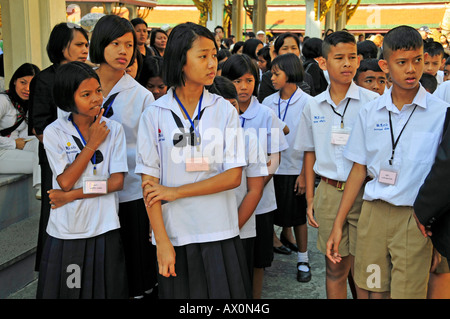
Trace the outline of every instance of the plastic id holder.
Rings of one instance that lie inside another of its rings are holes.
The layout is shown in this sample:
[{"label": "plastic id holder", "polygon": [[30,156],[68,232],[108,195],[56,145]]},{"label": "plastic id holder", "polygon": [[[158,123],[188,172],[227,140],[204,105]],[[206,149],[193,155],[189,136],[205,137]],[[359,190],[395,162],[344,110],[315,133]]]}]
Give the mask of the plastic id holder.
[{"label": "plastic id holder", "polygon": [[350,136],[351,130],[352,129],[346,128],[342,128],[337,126],[333,126],[332,128],[331,135],[331,144],[336,145],[346,145]]},{"label": "plastic id holder", "polygon": [[399,169],[396,165],[385,164],[387,165],[382,165],[379,172],[378,181],[383,184],[390,185],[395,185],[398,179]]},{"label": "plastic id holder", "polygon": [[189,172],[209,171],[209,158],[207,157],[202,156],[192,157],[188,156],[187,158],[186,156],[186,171]]},{"label": "plastic id holder", "polygon": [[83,194],[107,194],[107,178],[102,176],[89,176],[83,178]]}]

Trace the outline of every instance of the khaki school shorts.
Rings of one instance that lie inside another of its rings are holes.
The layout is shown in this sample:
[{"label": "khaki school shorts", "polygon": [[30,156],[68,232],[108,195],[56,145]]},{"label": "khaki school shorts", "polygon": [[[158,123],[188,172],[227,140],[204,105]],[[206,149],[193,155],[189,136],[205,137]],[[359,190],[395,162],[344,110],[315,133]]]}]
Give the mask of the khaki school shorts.
[{"label": "khaki school shorts", "polygon": [[[316,190],[314,198],[314,210],[315,218],[318,224],[317,247],[323,254],[326,254],[326,244],[329,238],[335,220],[342,196],[343,192],[335,187],[321,180]],[[362,198],[364,187],[362,187],[347,217],[347,220],[342,229],[342,238],[339,245],[338,250],[341,256],[355,255],[356,250],[356,231],[362,203]]]},{"label": "khaki school shorts", "polygon": [[430,239],[423,236],[419,230],[413,215],[413,208],[408,206],[395,206],[380,200],[363,202],[361,214],[358,224],[354,276],[355,283],[362,289],[375,292],[390,292],[391,298],[398,299],[409,299],[426,298],[432,253],[432,244]]}]

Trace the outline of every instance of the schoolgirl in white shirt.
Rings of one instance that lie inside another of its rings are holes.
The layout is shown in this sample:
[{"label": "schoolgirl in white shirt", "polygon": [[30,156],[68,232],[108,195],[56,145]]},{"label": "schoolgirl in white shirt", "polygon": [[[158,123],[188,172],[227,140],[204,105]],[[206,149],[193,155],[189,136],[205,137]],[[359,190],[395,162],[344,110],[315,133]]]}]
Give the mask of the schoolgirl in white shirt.
[{"label": "schoolgirl in white shirt", "polygon": [[[56,104],[66,112],[71,112],[69,116],[55,121],[44,130],[44,144],[53,175],[53,188],[48,192],[52,209],[47,228],[48,237],[45,244],[41,260],[37,292],[37,298],[76,298],[128,298],[128,289],[124,255],[119,229],[120,225],[118,215],[118,191],[123,188],[124,175],[128,170],[126,159],[125,137],[123,129],[119,123],[103,118],[101,86],[97,75],[87,64],[80,62],[72,62],[58,67],[54,89],[54,97]],[[78,285],[72,286],[70,277],[75,270],[80,274]]]},{"label": "schoolgirl in white shirt", "polygon": [[[303,81],[303,69],[300,61],[295,54],[289,53],[276,57],[272,62],[272,82],[277,92],[264,99],[263,104],[268,105],[291,130],[286,137],[290,147],[281,153],[281,162],[273,178],[277,203],[277,210],[274,216],[274,224],[284,228],[279,237],[284,245],[297,252],[298,257],[297,272],[297,281],[306,282],[311,279],[307,248],[306,202],[305,195],[305,178],[303,170],[303,152],[291,147],[294,143],[301,115],[304,107],[311,97],[299,88],[296,83]],[[288,238],[293,236],[290,227],[294,227],[295,238]]]},{"label": "schoolgirl in white shirt", "polygon": [[[238,219],[241,239],[245,250],[248,268],[252,279],[253,276],[254,244],[255,244],[256,232],[255,210],[262,196],[264,188],[264,177],[268,175],[266,162],[258,160],[258,153],[261,149],[256,135],[250,131],[246,131],[244,135],[245,139],[245,152],[246,166],[243,167],[242,174],[241,185],[234,190],[238,207]],[[212,86],[208,87],[209,92],[220,95],[226,99],[238,110],[238,97],[236,89],[232,81],[225,77],[217,76]]]},{"label": "schoolgirl in white shirt", "polygon": [[275,193],[272,176],[278,167],[280,158],[280,152],[288,148],[287,142],[283,132],[284,125],[270,108],[260,103],[256,98],[259,80],[258,73],[258,68],[255,62],[248,56],[244,54],[230,56],[222,67],[222,75],[234,82],[238,95],[238,100],[241,123],[241,127],[246,131],[249,130],[257,136],[259,144],[262,148],[258,160],[268,163],[268,169],[269,175],[265,177],[264,181],[265,185],[263,195],[255,211],[257,228],[257,235],[255,244],[254,273],[254,298],[258,299],[261,293],[264,268],[270,267],[273,259],[273,213],[276,209]]},{"label": "schoolgirl in white shirt", "polygon": [[130,297],[140,298],[152,292],[156,285],[155,252],[153,247],[149,242],[150,227],[142,198],[141,181],[140,177],[134,172],[135,168],[136,144],[139,120],[142,113],[154,100],[153,94],[143,87],[128,74],[126,74],[126,69],[134,63],[137,50],[135,30],[129,21],[114,15],[106,15],[98,21],[92,35],[90,50],[91,61],[100,65],[96,71],[102,84],[104,99],[105,116],[117,121],[123,125],[127,144],[127,156],[129,172],[125,175],[124,188],[119,194],[119,216],[121,224],[121,231],[125,249],[130,289]]},{"label": "schoolgirl in white shirt", "polygon": [[136,172],[142,176],[144,196],[153,232],[152,241],[156,244],[159,272],[159,298],[251,298],[251,283],[247,268],[244,252],[239,236],[237,204],[233,189],[240,185],[242,169],[245,164],[243,137],[238,135],[239,121],[237,112],[228,101],[206,90],[204,86],[212,84],[217,71],[217,45],[209,29],[193,23],[186,23],[176,26],[171,32],[165,53],[163,73],[166,83],[171,89],[145,110],[140,121],[137,145]]}]

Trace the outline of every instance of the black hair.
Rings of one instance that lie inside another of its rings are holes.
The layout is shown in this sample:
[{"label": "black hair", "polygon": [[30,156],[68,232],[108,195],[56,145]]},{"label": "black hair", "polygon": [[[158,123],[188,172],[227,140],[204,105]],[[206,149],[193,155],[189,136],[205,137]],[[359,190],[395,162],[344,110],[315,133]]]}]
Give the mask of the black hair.
[{"label": "black hair", "polygon": [[149,56],[144,59],[141,72],[139,78],[138,76],[137,80],[142,86],[146,87],[147,83],[150,78],[157,77],[163,77],[162,75],[163,63],[164,58],[163,57],[155,56]]},{"label": "black hair", "polygon": [[278,55],[280,49],[283,45],[286,38],[292,37],[296,42],[299,49],[300,51],[300,41],[297,35],[293,33],[287,32],[282,34],[277,37],[274,43],[274,52]]},{"label": "black hair", "polygon": [[9,89],[7,93],[11,100],[12,101],[18,102],[21,106],[27,107],[28,102],[21,99],[18,95],[16,91],[16,84],[17,79],[27,76],[33,76],[37,75],[40,71],[39,67],[33,64],[29,63],[24,63],[16,69],[16,70],[13,74],[9,82]]},{"label": "black hair", "polygon": [[307,59],[312,59],[317,58],[322,56],[322,46],[323,40],[319,38],[309,38],[303,42],[302,53],[306,60]]},{"label": "black hair", "polygon": [[450,65],[450,57],[446,59],[445,64],[446,65]]},{"label": "black hair", "polygon": [[95,70],[85,63],[77,61],[71,62],[62,65],[57,69],[55,77],[55,83],[53,87],[53,95],[55,103],[59,108],[67,112],[78,113],[74,98],[74,94],[84,80],[92,78],[96,79],[100,84],[100,80]]},{"label": "black hair", "polygon": [[254,88],[253,95],[257,95],[259,84],[259,69],[255,61],[251,59],[248,55],[242,54],[236,54],[238,55],[233,55],[226,60],[223,65],[222,70],[222,75],[233,81],[239,78],[248,73],[252,74],[254,78],[255,82],[255,86]]},{"label": "black hair", "polygon": [[272,62],[272,69],[277,68],[282,71],[286,74],[288,83],[298,83],[303,81],[304,75],[304,70],[301,62],[298,56],[292,53],[288,53],[281,55],[277,56]]},{"label": "black hair", "polygon": [[148,27],[148,25],[146,21],[144,19],[140,18],[135,18],[131,20],[130,21],[134,28],[135,27],[138,25],[143,24],[147,27]]},{"label": "black hair", "polygon": [[243,47],[243,54],[246,54],[252,58],[252,59],[257,60],[256,49],[259,44],[263,45],[262,41],[261,41],[258,39],[249,39],[245,41]]},{"label": "black hair", "polygon": [[357,45],[357,54],[362,56],[363,59],[376,59],[377,57],[378,52],[378,48],[374,42],[370,40],[363,40],[365,41],[358,42]]},{"label": "black hair", "polygon": [[382,72],[383,72],[378,63],[379,60],[377,59],[363,59],[365,60],[361,60],[359,68],[358,68],[354,77],[354,80],[357,80],[360,74],[367,71]]},{"label": "black hair", "polygon": [[55,25],[51,32],[47,45],[46,49],[48,56],[50,60],[53,64],[59,64],[65,60],[63,52],[71,43],[74,37],[74,32],[76,31],[81,32],[85,38],[89,43],[89,38],[86,30],[76,24],[63,22]]},{"label": "black hair", "polygon": [[424,72],[420,80],[419,81],[422,85],[428,92],[432,94],[436,90],[438,83],[437,84],[437,79],[432,75]]},{"label": "black hair", "polygon": [[135,79],[139,78],[142,71],[144,57],[143,56],[139,50],[136,51],[136,56],[135,61],[137,61],[137,69]]},{"label": "black hair", "polygon": [[427,53],[432,57],[436,56],[441,55],[442,58],[444,58],[445,52],[443,47],[441,43],[434,41],[432,42],[428,42],[424,43],[424,53]]},{"label": "black hair", "polygon": [[227,78],[223,76],[216,76],[212,85],[208,86],[207,89],[210,93],[216,94],[221,96],[225,98],[226,99],[238,99],[238,96],[237,91],[232,81]]},{"label": "black hair", "polygon": [[332,46],[336,46],[340,43],[346,43],[355,44],[356,47],[356,41],[353,35],[348,32],[344,31],[336,31],[325,37],[322,44],[322,55],[326,60],[328,57],[329,52],[330,54],[331,48]]},{"label": "black hair", "polygon": [[90,59],[92,63],[100,64],[105,62],[104,53],[105,48],[113,41],[118,38],[119,38],[128,33],[132,33],[133,39],[134,54],[128,66],[133,65],[136,56],[137,46],[137,37],[133,26],[127,19],[114,15],[106,15],[99,19],[94,28],[91,40],[90,51]]},{"label": "black hair", "polygon": [[183,67],[186,63],[187,59],[187,51],[191,48],[194,41],[200,37],[204,37],[213,41],[216,50],[218,50],[217,44],[213,35],[206,27],[190,22],[186,22],[178,25],[173,29],[169,36],[164,56],[163,75],[163,82],[169,87],[174,87],[183,86],[185,82],[183,71]]},{"label": "black hair", "polygon": [[150,46],[153,47],[154,47],[156,37],[157,33],[162,33],[168,37],[167,32],[161,29],[155,29],[151,31],[150,40]]},{"label": "black hair", "polygon": [[219,28],[220,29],[224,32],[224,28],[222,26],[218,25],[214,28],[214,33],[215,31],[215,30]]},{"label": "black hair", "polygon": [[389,57],[392,51],[403,50],[415,50],[423,47],[424,43],[422,38],[419,32],[415,29],[409,26],[404,25],[393,28],[384,36],[383,43],[383,58],[387,60]]},{"label": "black hair", "polygon": [[269,71],[271,68],[271,60],[270,49],[268,46],[264,46],[264,47],[260,49],[257,53],[257,57],[262,56],[265,61],[267,62],[266,65],[266,67]]},{"label": "black hair", "polygon": [[230,57],[232,55],[230,51],[227,49],[220,49],[217,55],[217,57],[219,62],[226,58]]},{"label": "black hair", "polygon": [[237,54],[238,50],[244,45],[244,41],[239,41],[235,43],[231,52],[233,54]]}]

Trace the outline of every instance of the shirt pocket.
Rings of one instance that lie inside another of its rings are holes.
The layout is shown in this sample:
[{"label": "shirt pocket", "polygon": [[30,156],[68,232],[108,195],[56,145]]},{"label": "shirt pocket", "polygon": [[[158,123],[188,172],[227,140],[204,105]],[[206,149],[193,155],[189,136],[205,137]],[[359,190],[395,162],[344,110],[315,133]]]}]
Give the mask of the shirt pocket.
[{"label": "shirt pocket", "polygon": [[416,162],[429,163],[433,161],[435,157],[439,138],[438,134],[431,132],[416,132],[412,134],[412,138],[410,142],[408,157],[410,160]]}]

